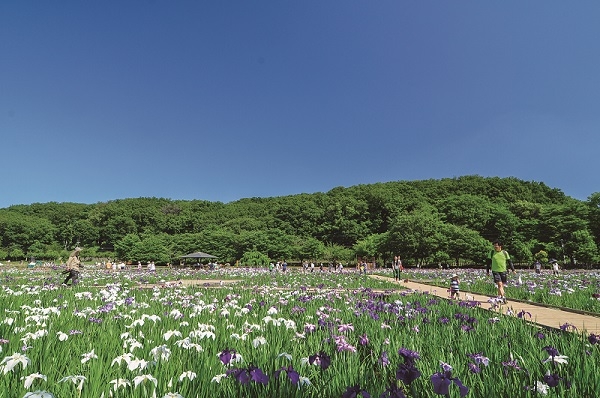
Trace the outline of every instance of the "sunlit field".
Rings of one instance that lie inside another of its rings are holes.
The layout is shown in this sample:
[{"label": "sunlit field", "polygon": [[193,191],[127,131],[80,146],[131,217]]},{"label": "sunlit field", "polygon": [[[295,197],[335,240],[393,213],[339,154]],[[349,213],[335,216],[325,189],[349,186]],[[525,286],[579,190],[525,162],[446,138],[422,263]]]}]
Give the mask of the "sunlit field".
[{"label": "sunlit field", "polygon": [[[372,279],[354,272],[274,273],[265,270],[228,268],[213,271],[189,269],[161,269],[156,273],[134,270],[113,272],[86,267],[79,285],[63,288],[60,269],[3,269],[0,297],[0,397],[282,397],[484,397],[489,396],[530,397],[547,395],[565,397],[596,397],[600,379],[597,366],[600,361],[599,336],[541,329],[530,323],[531,314],[500,315],[467,302],[453,302],[424,294],[407,294],[396,284]],[[461,288],[486,281],[462,275]],[[559,287],[567,289],[575,279],[561,274]],[[192,286],[182,282],[190,279],[206,281]],[[548,289],[546,280],[537,282],[536,289]],[[524,287],[510,286],[509,295]],[[408,273],[415,280],[417,272]]]}]

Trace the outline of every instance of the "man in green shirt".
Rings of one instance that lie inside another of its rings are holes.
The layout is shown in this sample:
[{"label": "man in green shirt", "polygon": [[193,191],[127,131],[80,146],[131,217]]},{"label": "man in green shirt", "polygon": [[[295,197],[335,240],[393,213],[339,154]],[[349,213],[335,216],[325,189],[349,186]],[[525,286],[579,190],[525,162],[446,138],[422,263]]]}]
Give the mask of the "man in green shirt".
[{"label": "man in green shirt", "polygon": [[504,290],[504,286],[507,282],[507,265],[509,266],[513,273],[516,273],[513,263],[507,251],[502,250],[502,244],[498,241],[494,241],[493,244],[494,250],[490,252],[490,257],[487,263],[486,269],[488,276],[491,268],[494,282],[497,284],[498,298],[506,304],[506,300]]}]

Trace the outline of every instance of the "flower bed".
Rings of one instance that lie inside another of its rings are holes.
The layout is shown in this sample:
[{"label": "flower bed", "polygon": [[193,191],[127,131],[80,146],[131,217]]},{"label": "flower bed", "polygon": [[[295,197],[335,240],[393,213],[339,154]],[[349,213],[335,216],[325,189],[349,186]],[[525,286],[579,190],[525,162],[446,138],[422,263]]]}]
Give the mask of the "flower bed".
[{"label": "flower bed", "polygon": [[[540,330],[522,317],[501,316],[464,302],[452,302],[424,294],[406,294],[363,276],[333,273],[273,275],[261,270],[235,270],[235,277],[245,282],[216,288],[180,285],[150,289],[138,289],[138,280],[87,270],[80,285],[62,288],[53,274],[4,274],[0,303],[4,311],[0,317],[0,398],[29,397],[220,397],[243,396],[282,397],[368,397],[502,396],[519,397],[551,392],[557,396],[595,396],[600,377],[596,365],[600,358],[599,336],[584,337],[577,334]],[[232,276],[234,271],[212,274],[212,280]],[[153,276],[163,281],[166,275]],[[169,277],[178,278],[175,270]]]}]

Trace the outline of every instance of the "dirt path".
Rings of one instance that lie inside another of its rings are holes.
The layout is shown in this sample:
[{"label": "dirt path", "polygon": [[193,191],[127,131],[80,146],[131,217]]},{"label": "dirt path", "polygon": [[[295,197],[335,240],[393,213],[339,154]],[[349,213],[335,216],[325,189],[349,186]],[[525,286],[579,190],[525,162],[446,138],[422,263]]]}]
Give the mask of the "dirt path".
[{"label": "dirt path", "polygon": [[[481,308],[507,315],[515,316],[522,311],[527,314],[524,319],[543,326],[558,329],[567,325],[566,330],[591,334],[600,334],[600,315],[592,315],[577,311],[572,311],[564,309],[559,309],[522,301],[513,300],[509,299],[508,303],[496,308],[494,310],[488,300],[493,297],[479,294],[460,292],[460,300],[476,301],[481,303]],[[448,298],[448,293],[446,288],[424,284],[408,280],[408,281],[395,282],[401,286],[411,291],[424,292],[440,297]],[[376,275],[371,275],[372,278],[388,281],[394,283],[393,278]]]}]

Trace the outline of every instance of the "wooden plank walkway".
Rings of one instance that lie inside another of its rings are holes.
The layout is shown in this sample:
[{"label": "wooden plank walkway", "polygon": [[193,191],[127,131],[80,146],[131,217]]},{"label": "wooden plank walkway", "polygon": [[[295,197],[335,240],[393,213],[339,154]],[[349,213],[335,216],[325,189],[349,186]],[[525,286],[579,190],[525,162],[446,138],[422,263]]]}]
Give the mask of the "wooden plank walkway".
[{"label": "wooden plank walkway", "polygon": [[[508,303],[492,309],[492,305],[487,301],[493,296],[489,296],[467,292],[460,292],[460,300],[473,300],[481,303],[481,308],[500,313],[505,315],[516,316],[521,310],[532,315],[530,319],[528,314],[525,319],[534,323],[545,326],[558,329],[567,325],[566,331],[578,332],[586,334],[600,334],[600,314],[594,316],[583,313],[539,305],[530,302],[526,302],[508,299]],[[440,297],[449,298],[448,289],[441,287],[426,284],[408,280],[395,283],[411,291],[427,293]],[[376,275],[369,275],[372,277],[389,281],[393,283],[393,278]],[[510,294],[509,289],[507,289],[507,294]]]}]

